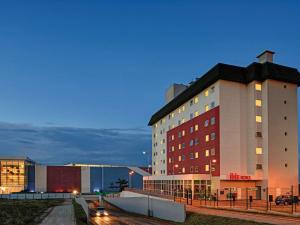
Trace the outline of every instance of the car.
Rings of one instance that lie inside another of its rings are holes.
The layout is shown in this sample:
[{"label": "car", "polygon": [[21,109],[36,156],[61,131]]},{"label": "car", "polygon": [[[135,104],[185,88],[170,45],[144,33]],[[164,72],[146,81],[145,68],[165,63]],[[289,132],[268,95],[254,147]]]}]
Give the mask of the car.
[{"label": "car", "polygon": [[294,200],[290,197],[292,196],[286,195],[283,195],[276,197],[275,202],[276,205],[291,205],[293,201]]},{"label": "car", "polygon": [[91,209],[90,212],[91,216],[95,216],[99,217],[103,216],[107,216],[109,215],[108,213],[103,206],[101,206],[94,209]]}]

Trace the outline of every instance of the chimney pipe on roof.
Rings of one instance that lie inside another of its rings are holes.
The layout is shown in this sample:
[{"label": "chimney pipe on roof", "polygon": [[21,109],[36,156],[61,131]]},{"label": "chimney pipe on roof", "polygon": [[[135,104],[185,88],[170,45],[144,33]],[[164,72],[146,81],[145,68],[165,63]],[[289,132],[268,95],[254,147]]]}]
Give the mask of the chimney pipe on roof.
[{"label": "chimney pipe on roof", "polygon": [[273,63],[273,57],[275,53],[275,52],[267,50],[266,50],[260,54],[256,57],[258,59],[259,63],[264,64],[262,63],[268,62]]}]

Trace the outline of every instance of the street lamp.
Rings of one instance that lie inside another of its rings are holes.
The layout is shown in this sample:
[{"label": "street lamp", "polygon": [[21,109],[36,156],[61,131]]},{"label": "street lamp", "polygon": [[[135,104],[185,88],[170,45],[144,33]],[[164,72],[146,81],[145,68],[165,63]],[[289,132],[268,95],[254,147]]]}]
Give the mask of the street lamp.
[{"label": "street lamp", "polygon": [[[148,173],[147,180],[147,187],[149,188],[149,184],[150,168],[150,154],[148,152],[144,151],[141,153],[146,156],[147,156]],[[149,217],[151,215],[150,210],[150,199],[149,190],[147,192],[147,204],[148,208],[147,213]]]},{"label": "street lamp", "polygon": [[132,185],[131,178],[134,173],[134,171],[130,171],[129,174],[129,188],[132,188]]}]

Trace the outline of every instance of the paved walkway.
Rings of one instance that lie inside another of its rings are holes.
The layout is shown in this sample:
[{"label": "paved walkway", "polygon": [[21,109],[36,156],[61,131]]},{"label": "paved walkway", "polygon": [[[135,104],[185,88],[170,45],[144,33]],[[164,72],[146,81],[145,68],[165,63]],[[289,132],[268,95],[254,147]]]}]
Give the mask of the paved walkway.
[{"label": "paved walkway", "polygon": [[257,222],[268,223],[278,225],[299,225],[300,223],[300,218],[294,218],[285,216],[269,215],[260,214],[254,213],[238,212],[226,210],[213,209],[207,208],[201,208],[193,206],[187,205],[186,206],[187,211],[192,212],[198,213],[200,214],[213,215],[225,217],[236,218],[240,219],[253,221]]},{"label": "paved walkway", "polygon": [[76,225],[74,214],[74,210],[73,207],[72,202],[68,201],[66,204],[54,207],[50,214],[44,219],[40,225]]}]

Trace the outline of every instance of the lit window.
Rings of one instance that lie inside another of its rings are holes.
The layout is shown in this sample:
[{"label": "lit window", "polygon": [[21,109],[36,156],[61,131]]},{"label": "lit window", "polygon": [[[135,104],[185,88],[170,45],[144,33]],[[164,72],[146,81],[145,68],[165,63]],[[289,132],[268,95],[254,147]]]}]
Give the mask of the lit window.
[{"label": "lit window", "polygon": [[206,90],[204,93],[205,96],[207,97],[209,94],[209,90]]},{"label": "lit window", "polygon": [[172,149],[173,152],[174,150],[174,146],[173,145],[171,149]]},{"label": "lit window", "polygon": [[205,152],[205,156],[208,157],[209,155],[209,150],[206,150]]},{"label": "lit window", "polygon": [[262,90],[262,85],[257,83],[256,85],[255,83],[255,90],[260,91]]},{"label": "lit window", "polygon": [[200,114],[199,113],[197,110],[194,114],[194,117],[196,117]]},{"label": "lit window", "polygon": [[195,158],[198,158],[198,152],[195,152]]},{"label": "lit window", "polygon": [[256,148],[256,154],[261,155],[262,153],[262,148]]},{"label": "lit window", "polygon": [[198,103],[199,100],[197,96],[196,98],[195,96],[194,103]]},{"label": "lit window", "polygon": [[256,122],[261,123],[262,121],[262,117],[260,116],[256,116]]},{"label": "lit window", "polygon": [[163,121],[164,124],[166,121],[165,117],[162,121]]},{"label": "lit window", "polygon": [[179,151],[181,148],[181,144],[179,144],[178,147]]},{"label": "lit window", "polygon": [[169,163],[173,162],[172,161],[171,157],[170,159],[169,157]]},{"label": "lit window", "polygon": [[181,108],[179,108],[178,111],[178,113],[181,113]]},{"label": "lit window", "polygon": [[182,136],[185,136],[185,130],[182,131]]},{"label": "lit window", "polygon": [[178,156],[178,161],[181,161],[181,156]]},{"label": "lit window", "polygon": [[206,104],[205,106],[205,110],[206,112],[209,111],[209,105]]},{"label": "lit window", "polygon": [[209,135],[206,135],[205,137],[205,141],[208,142],[209,140]]},{"label": "lit window", "polygon": [[182,171],[182,173],[185,173],[185,168],[183,166]]},{"label": "lit window", "polygon": [[184,123],[185,122],[185,118],[183,118],[181,122]]},{"label": "lit window", "polygon": [[171,115],[172,119],[174,117],[174,113],[172,113]]},{"label": "lit window", "polygon": [[196,124],[195,127],[195,131],[198,131],[198,124]]},{"label": "lit window", "polygon": [[182,106],[182,112],[186,111],[185,110],[185,106]]},{"label": "lit window", "polygon": [[173,124],[172,127],[172,129],[176,126]]},{"label": "lit window", "polygon": [[262,101],[260,100],[256,100],[256,106],[261,107],[262,105]]},{"label": "lit window", "polygon": [[155,125],[156,129],[158,126],[157,122]]},{"label": "lit window", "polygon": [[205,165],[205,171],[209,171],[209,165]]},{"label": "lit window", "polygon": [[172,135],[172,140],[174,140],[174,135]]}]

